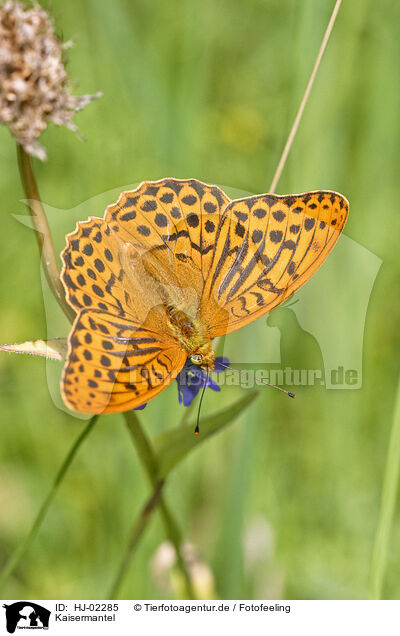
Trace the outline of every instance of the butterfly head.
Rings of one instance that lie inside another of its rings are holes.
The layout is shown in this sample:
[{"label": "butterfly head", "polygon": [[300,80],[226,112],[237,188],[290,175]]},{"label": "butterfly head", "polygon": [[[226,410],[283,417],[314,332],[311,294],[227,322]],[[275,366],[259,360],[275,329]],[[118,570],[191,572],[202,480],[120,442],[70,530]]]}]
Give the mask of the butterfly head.
[{"label": "butterfly head", "polygon": [[200,346],[194,351],[190,354],[190,359],[193,364],[202,368],[212,370],[214,367],[215,353],[212,347],[210,341]]}]

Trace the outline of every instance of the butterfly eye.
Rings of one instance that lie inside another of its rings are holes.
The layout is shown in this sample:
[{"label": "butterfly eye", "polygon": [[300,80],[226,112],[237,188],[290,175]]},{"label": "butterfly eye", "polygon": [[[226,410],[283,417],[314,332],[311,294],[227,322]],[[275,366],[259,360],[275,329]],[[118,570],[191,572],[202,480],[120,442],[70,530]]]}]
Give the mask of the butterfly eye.
[{"label": "butterfly eye", "polygon": [[203,360],[203,355],[201,354],[195,354],[191,356],[191,362],[196,365],[201,365],[201,364]]}]

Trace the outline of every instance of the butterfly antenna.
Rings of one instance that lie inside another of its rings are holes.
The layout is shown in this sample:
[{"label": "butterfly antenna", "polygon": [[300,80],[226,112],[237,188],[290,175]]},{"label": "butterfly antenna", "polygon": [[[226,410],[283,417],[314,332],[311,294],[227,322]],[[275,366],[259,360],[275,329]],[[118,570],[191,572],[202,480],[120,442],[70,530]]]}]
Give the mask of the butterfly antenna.
[{"label": "butterfly antenna", "polygon": [[202,403],[204,396],[205,390],[207,386],[209,374],[209,368],[207,367],[206,379],[203,387],[200,399],[198,411],[197,416],[197,421],[195,431],[195,435],[199,435],[199,429],[200,415]]},{"label": "butterfly antenna", "polygon": [[[286,390],[281,387],[278,386],[267,382],[265,380],[261,380],[262,383],[266,385],[276,389],[284,393],[290,397],[295,399],[296,395],[296,394],[292,392]],[[242,371],[238,370],[219,362],[218,364],[229,370],[231,370],[239,374],[240,376],[242,373]]]}]

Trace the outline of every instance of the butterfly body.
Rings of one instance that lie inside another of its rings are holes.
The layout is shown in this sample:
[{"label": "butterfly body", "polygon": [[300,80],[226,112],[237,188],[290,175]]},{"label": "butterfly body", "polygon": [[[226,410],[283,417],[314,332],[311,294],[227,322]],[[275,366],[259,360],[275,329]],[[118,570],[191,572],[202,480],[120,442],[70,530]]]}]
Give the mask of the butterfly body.
[{"label": "butterfly body", "polygon": [[215,353],[212,347],[210,338],[207,334],[204,326],[199,318],[192,318],[185,312],[170,305],[166,308],[169,318],[169,323],[172,331],[188,358],[191,358],[193,362],[213,371],[215,357]]},{"label": "butterfly body", "polygon": [[296,292],[321,266],[338,240],[348,216],[348,202],[342,195],[332,191],[317,191],[294,195],[262,194],[231,201],[220,188],[192,179],[182,180],[169,178],[141,184],[137,189],[123,192],[116,203],[107,207],[104,218],[93,217],[77,224],[76,230],[67,236],[67,245],[62,254],[63,264],[62,277],[67,299],[77,314],[69,339],[68,354],[61,384],[63,398],[69,407],[80,412],[99,413],[122,411],[141,406],[157,395],[177,377],[188,357],[196,364],[210,370],[214,368],[215,355],[211,345],[211,339],[231,332],[266,314]]}]

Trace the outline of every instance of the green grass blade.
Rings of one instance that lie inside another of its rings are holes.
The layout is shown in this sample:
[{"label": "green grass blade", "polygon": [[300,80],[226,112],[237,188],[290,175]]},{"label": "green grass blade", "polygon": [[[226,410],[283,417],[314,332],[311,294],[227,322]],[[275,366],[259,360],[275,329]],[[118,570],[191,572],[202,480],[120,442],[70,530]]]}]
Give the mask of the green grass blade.
[{"label": "green grass blade", "polygon": [[245,410],[253,401],[257,395],[257,391],[253,391],[242,398],[229,407],[213,415],[206,417],[200,421],[200,435],[196,436],[194,433],[194,424],[189,424],[175,428],[160,434],[154,441],[154,449],[157,457],[158,469],[158,478],[163,478],[191,451],[196,448],[207,439],[221,430],[229,424]]},{"label": "green grass blade", "polygon": [[397,392],[396,402],[386,463],[382,494],[380,516],[376,533],[371,565],[370,588],[370,598],[379,600],[382,596],[382,592],[387,563],[387,559],[396,500],[396,496],[398,487],[400,463],[400,379],[399,382]]},{"label": "green grass blade", "polygon": [[4,585],[9,577],[17,567],[23,557],[29,549],[39,531],[40,527],[49,507],[53,500],[56,493],[78,450],[95,425],[98,416],[96,415],[90,419],[86,426],[75,441],[70,449],[59,470],[55,478],[51,489],[42,504],[34,521],[30,531],[26,537],[16,549],[10,557],[3,570],[0,576],[0,590]]}]

